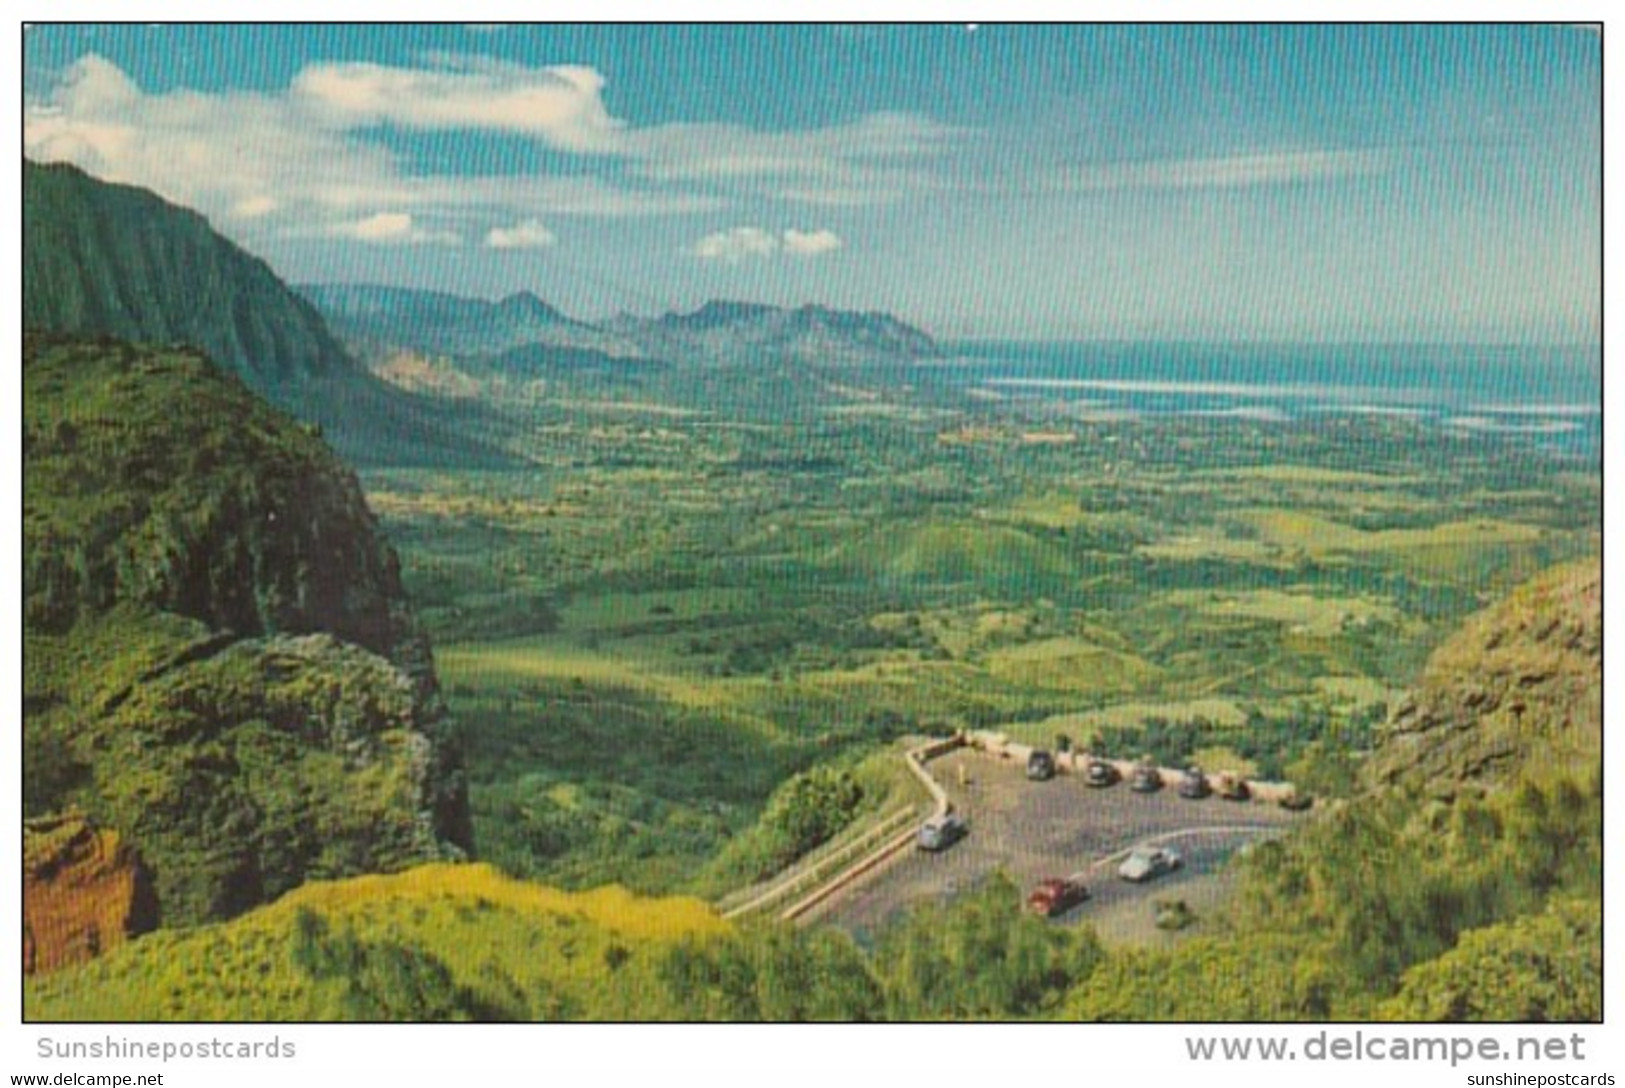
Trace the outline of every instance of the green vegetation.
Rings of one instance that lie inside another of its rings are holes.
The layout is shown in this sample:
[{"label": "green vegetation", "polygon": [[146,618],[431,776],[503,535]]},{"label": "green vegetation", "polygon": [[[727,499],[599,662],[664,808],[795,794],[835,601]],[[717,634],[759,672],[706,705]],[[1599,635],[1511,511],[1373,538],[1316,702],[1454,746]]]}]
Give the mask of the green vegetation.
[{"label": "green vegetation", "polygon": [[[162,928],[96,961],[27,982],[29,1016],[77,1019],[1269,1019],[1367,1017],[1594,1018],[1600,994],[1600,575],[1570,567],[1507,596],[1538,571],[1599,551],[1601,496],[1596,466],[1538,437],[1458,434],[1425,420],[1372,414],[1261,423],[1190,415],[1105,416],[1057,399],[969,395],[951,367],[898,367],[936,350],[921,333],[885,316],[714,303],[693,314],[589,328],[524,295],[494,305],[407,292],[326,294],[371,319],[350,325],[384,375],[434,377],[447,399],[410,396],[358,368],[312,308],[197,218],[146,193],[27,163],[24,189],[29,326],[24,346],[25,807],[30,816],[76,811],[135,847],[155,886]],[[902,738],[979,726],[1045,745],[1062,736],[1098,752],[1289,779],[1326,802],[1300,833],[1250,852],[1229,905],[1164,904],[1156,948],[1106,948],[1087,927],[1049,925],[1020,911],[1020,891],[1002,878],[917,909],[862,947],[842,932],[724,923],[707,903],[836,849],[915,798],[895,756]],[[362,486],[321,440],[248,390],[329,428],[340,448],[373,467]],[[241,382],[192,347],[138,347],[94,335],[199,343]],[[388,343],[392,325],[421,316],[412,344]],[[468,852],[491,865],[424,865]],[[394,358],[401,347],[458,358]]]},{"label": "green vegetation", "polygon": [[1563,777],[1544,787],[1528,783],[1513,792],[1446,806],[1387,795],[1367,796],[1330,811],[1290,838],[1257,847],[1242,867],[1243,884],[1213,936],[1196,937],[1170,950],[1116,952],[1067,1002],[1066,1016],[1081,1020],[1496,1019],[1591,1019],[1599,1015],[1601,846],[1601,778],[1583,784]]},{"label": "green vegetation", "polygon": [[24,343],[24,479],[25,620],[30,631],[62,632],[80,617],[104,612],[118,602],[136,603],[239,633],[326,630],[385,654],[413,635],[400,610],[395,554],[380,542],[356,480],[318,437],[265,404],[196,351],[144,349],[114,341],[87,341],[30,335]]},{"label": "green vegetation", "polygon": [[1373,795],[1329,812],[1291,840],[1260,847],[1243,864],[1244,889],[1218,919],[1204,919],[1200,934],[1164,950],[1104,949],[1087,926],[1054,926],[1020,910],[1020,890],[998,877],[945,904],[920,905],[865,952],[838,930],[729,925],[694,899],[634,899],[616,888],[569,894],[503,877],[486,866],[442,866],[304,887],[233,922],[147,936],[93,963],[30,982],[24,993],[29,1016],[119,1019],[573,1019],[866,1020],[1065,1019],[1070,1020],[1593,1019],[1600,1009],[1600,784],[1563,781],[1445,807]]},{"label": "green vegetation", "polygon": [[207,355],[278,407],[323,426],[350,460],[366,463],[467,465],[509,464],[482,433],[496,425],[497,417],[475,406],[439,404],[402,393],[364,371],[336,339],[316,309],[285,286],[266,264],[216,233],[203,217],[140,188],[104,183],[65,163],[39,164],[23,160],[24,329],[163,345],[189,345]]},{"label": "green vegetation", "polygon": [[24,349],[24,733],[28,815],[78,810],[132,842],[153,877],[161,920],[171,926],[231,916],[316,878],[400,868],[441,857],[469,838],[458,738],[437,697],[426,642],[403,598],[395,555],[379,538],[355,478],[313,434],[266,405],[196,352],[30,335]]},{"label": "green vegetation", "polygon": [[694,899],[635,899],[615,888],[570,894],[508,879],[484,866],[432,866],[397,875],[310,885],[230,923],[151,935],[95,962],[29,982],[26,1001],[31,1018],[356,1020],[401,1019],[861,1020],[1033,1016],[1054,1008],[1068,985],[1087,974],[1103,954],[1087,931],[1052,927],[1017,910],[1013,884],[995,880],[952,907],[920,914],[871,955],[839,931],[729,926]]},{"label": "green vegetation", "polygon": [[1573,1022],[1598,1019],[1602,1003],[1601,961],[1597,953],[1602,941],[1600,900],[1556,900],[1545,912],[1466,932],[1455,949],[1406,973],[1399,994],[1379,1010],[1382,1015],[1400,1020],[1511,1021]]},{"label": "green vegetation", "polygon": [[865,790],[852,770],[825,764],[791,777],[772,794],[759,821],[742,835],[732,840],[713,868],[732,877],[736,886],[766,879],[840,833],[856,819],[865,806]]},{"label": "green vegetation", "polygon": [[[1100,424],[1067,446],[941,446],[930,418],[825,413],[814,401],[792,422],[752,418],[747,382],[740,422],[584,407],[538,408],[527,473],[388,470],[366,483],[439,649],[446,697],[465,728],[473,852],[516,876],[580,890],[618,883],[648,894],[721,894],[763,880],[906,798],[893,744],[901,736],[988,725],[1048,745],[1058,733],[1123,756],[1232,761],[1264,777],[1290,776],[1321,797],[1357,793],[1390,698],[1419,679],[1423,659],[1487,591],[1539,564],[1592,549],[1594,529],[1553,514],[1593,495],[1586,477],[1552,469],[1544,492],[1482,460],[1393,437],[1394,459],[1340,485],[1314,516],[1348,521],[1349,489],[1370,486],[1375,505],[1423,524],[1358,526],[1358,546],[1318,555],[1262,534],[1257,514],[1282,481],[1239,469],[1182,491],[1180,472],[1238,452],[1164,423],[1188,467],[1148,464],[1107,492],[1085,482],[1109,435]],[[196,357],[35,340],[29,343],[27,756],[30,812],[77,804],[130,835],[153,865],[167,926],[232,915],[280,893],[278,903],[225,926],[158,931],[99,962],[29,983],[30,1015],[397,1018],[1277,1018],[1584,1009],[1592,955],[1525,957],[1505,1005],[1464,1004],[1467,982],[1492,969],[1480,932],[1531,944],[1561,926],[1580,934],[1598,881],[1597,788],[1579,779],[1532,779],[1522,791],[1437,806],[1397,796],[1356,797],[1287,842],[1254,850],[1231,908],[1164,912],[1175,942],[1155,950],[1105,949],[1086,928],[1048,926],[1020,912],[1017,890],[1000,882],[915,911],[863,949],[838,932],[724,925],[702,907],[652,899],[644,917],[692,920],[648,939],[579,915],[571,896],[477,869],[413,870],[360,911],[351,893],[310,879],[411,864],[437,849],[409,814],[434,777],[414,778],[416,735],[440,729],[421,671],[422,650],[357,492],[327,466],[319,442],[268,413],[221,436],[199,420],[231,418],[234,394]],[[1451,546],[1479,550],[1463,569],[1416,562],[1426,526],[1475,525]],[[143,439],[139,455],[90,456],[169,425],[167,403],[216,396],[173,442]],[[310,525],[341,525],[351,547],[341,575],[308,559]],[[1339,458],[1321,436],[1285,428],[1276,436],[1315,487],[1314,462]],[[1197,524],[1242,548],[1150,552]],[[362,646],[292,637],[312,628],[345,631]],[[1061,480],[1078,495],[1063,517],[1053,498]]]},{"label": "green vegetation", "polygon": [[[840,384],[805,369],[765,364],[753,368],[557,373],[522,402],[526,429],[508,447],[531,464],[524,472],[377,470],[366,475],[369,498],[403,557],[403,577],[436,641],[450,705],[468,725],[478,852],[514,872],[579,888],[612,879],[647,892],[716,889],[721,869],[755,875],[744,859],[773,791],[794,774],[866,753],[903,735],[987,727],[1042,745],[1061,733],[1127,758],[1149,751],[1170,765],[1222,749],[1263,778],[1294,777],[1319,797],[1351,793],[1376,726],[1419,674],[1427,655],[1464,617],[1538,568],[1596,549],[1596,479],[1545,453],[1496,457],[1399,416],[1223,428],[1178,415],[1137,422],[1080,422],[1061,404],[978,402],[928,372],[844,371]],[[1068,443],[1022,441],[1023,433],[1067,433]]]}]

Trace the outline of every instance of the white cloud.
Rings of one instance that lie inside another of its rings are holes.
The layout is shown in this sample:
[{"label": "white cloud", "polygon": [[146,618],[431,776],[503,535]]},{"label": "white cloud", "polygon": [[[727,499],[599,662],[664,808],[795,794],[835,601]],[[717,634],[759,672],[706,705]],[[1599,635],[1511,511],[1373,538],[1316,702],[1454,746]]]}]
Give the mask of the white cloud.
[{"label": "white cloud", "polygon": [[1196,189],[1231,188],[1311,182],[1373,173],[1383,168],[1387,160],[1382,152],[1327,149],[1315,149],[1256,153],[1202,158],[1125,163],[1110,163],[1068,168],[1057,173],[1053,179],[1062,190],[1103,191],[1129,189]]},{"label": "white cloud", "polygon": [[[277,235],[332,235],[382,206],[434,220],[471,219],[520,221],[535,214],[607,217],[678,214],[715,210],[724,204],[719,196],[668,187],[628,186],[589,176],[545,177],[499,174],[417,173],[365,131],[364,114],[306,94],[230,92],[208,94],[182,89],[148,95],[112,62],[90,54],[69,66],[46,96],[25,103],[24,151],[38,161],[69,161],[106,180],[139,185],[260,238]],[[353,72],[329,85],[360,95],[361,81]]]},{"label": "white cloud", "polygon": [[366,241],[408,240],[413,231],[413,221],[411,215],[403,213],[379,213],[369,217],[336,227],[335,233]]},{"label": "white cloud", "polygon": [[528,219],[509,227],[494,227],[486,234],[485,241],[486,246],[493,249],[520,249],[541,248],[554,245],[557,241],[557,237],[538,220]]},{"label": "white cloud", "polygon": [[786,253],[798,256],[814,256],[834,251],[842,247],[843,243],[841,238],[825,228],[808,232],[791,229],[784,231],[783,244]]},{"label": "white cloud", "polygon": [[76,64],[63,88],[62,105],[67,112],[97,112],[127,106],[142,97],[139,89],[118,66],[95,54],[89,54]]},{"label": "white cloud", "polygon": [[396,212],[381,212],[356,220],[335,224],[326,231],[331,235],[373,244],[417,244],[422,243],[457,244],[462,240],[455,232],[425,230],[418,225],[411,214]]},{"label": "white cloud", "polygon": [[804,203],[857,206],[889,203],[909,192],[941,188],[941,180],[924,168],[931,160],[950,151],[965,131],[913,113],[874,113],[847,123],[814,129],[768,132],[721,124],[675,124],[625,132],[616,143],[624,154],[638,163],[639,175],[662,183],[713,182],[754,189],[764,194]]},{"label": "white cloud", "polygon": [[581,66],[526,67],[476,58],[441,56],[442,69],[400,68],[367,63],[322,64],[303,69],[294,79],[290,96],[336,127],[358,127],[389,123],[420,129],[482,129],[530,135],[563,149],[575,151],[611,150],[614,136],[625,124],[611,117],[600,96],[605,80],[596,70]]},{"label": "white cloud", "polygon": [[788,229],[779,234],[755,226],[743,226],[707,235],[692,246],[690,252],[700,259],[736,263],[750,259],[764,259],[782,255],[793,257],[812,257],[838,250],[843,244],[839,236],[826,229],[807,231]]},{"label": "white cloud", "polygon": [[691,249],[694,256],[706,260],[720,260],[731,263],[753,258],[764,258],[774,256],[780,250],[780,241],[776,235],[757,227],[739,227],[709,235],[697,241]]},{"label": "white cloud", "polygon": [[[911,113],[877,113],[822,128],[770,132],[724,124],[666,124],[639,128],[611,115],[603,100],[604,76],[583,66],[534,67],[457,55],[428,55],[417,68],[357,63],[312,63],[281,90],[202,92],[183,87],[149,94],[113,62],[93,54],[80,58],[25,104],[24,151],[37,160],[73,162],[105,180],[140,185],[207,215],[253,248],[282,237],[343,237],[365,241],[453,242],[452,226],[496,249],[541,245],[552,235],[540,223],[558,216],[629,217],[712,213],[748,198],[856,206],[887,202],[938,184],[927,170],[961,131]],[[380,138],[380,126],[424,131],[495,132],[532,139],[564,153],[617,159],[618,177],[575,171],[560,175],[425,170]],[[690,250],[699,257],[731,261],[781,254],[812,257],[838,247],[839,240],[816,231],[751,234],[748,230],[702,241]],[[376,218],[379,209],[413,219],[409,230]]]}]

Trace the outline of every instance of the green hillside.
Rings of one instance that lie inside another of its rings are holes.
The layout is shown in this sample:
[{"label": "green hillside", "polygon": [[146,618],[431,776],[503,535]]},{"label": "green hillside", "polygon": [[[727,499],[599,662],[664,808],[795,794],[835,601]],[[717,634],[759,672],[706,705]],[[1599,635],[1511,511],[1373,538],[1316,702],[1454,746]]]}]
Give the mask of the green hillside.
[{"label": "green hillside", "polygon": [[1024,589],[1043,594],[1068,585],[1077,578],[1077,569],[1064,549],[1019,529],[1002,526],[946,524],[916,524],[901,522],[879,528],[838,547],[825,561],[839,570],[891,582],[943,583]]},{"label": "green hillside", "polygon": [[457,416],[444,406],[414,399],[373,378],[348,355],[314,307],[283,284],[268,265],[216,233],[202,216],[139,188],[105,183],[68,164],[41,165],[25,159],[23,179],[24,328],[165,345],[186,344],[199,348],[279,407],[325,427],[346,457],[356,462],[473,465],[508,462],[471,428],[495,425],[490,414],[464,407]]},{"label": "green hillside", "polygon": [[263,390],[294,379],[328,376],[356,368],[314,307],[288,290],[265,263],[218,236],[200,214],[169,203],[142,188],[104,183],[67,164],[40,165],[25,159],[23,192],[24,266],[24,319],[25,327],[100,333],[128,340],[195,344]]},{"label": "green hillside", "polygon": [[[1051,926],[1021,910],[1020,889],[998,877],[946,904],[923,903],[861,948],[841,931],[771,924],[729,925],[692,898],[639,899],[614,886],[574,894],[508,878],[484,865],[420,867],[392,876],[309,884],[231,922],[145,936],[95,961],[28,981],[24,1005],[29,1018],[290,1020],[607,1019],[847,1020],[1030,1019],[1141,1021],[1434,1020],[1593,1021],[1601,1012],[1601,774],[1596,750],[1585,769],[1514,770],[1488,791],[1443,802],[1388,787],[1328,805],[1287,840],[1262,844],[1239,861],[1240,892],[1185,941],[1161,948],[1104,948],[1088,926]],[[1552,584],[1587,585],[1583,565],[1553,573],[1465,626],[1499,647],[1510,635],[1496,620],[1528,615],[1537,630],[1586,628],[1601,601],[1584,592],[1552,592]],[[1460,638],[1437,655],[1433,669],[1460,653]],[[1583,644],[1563,656],[1583,662]]]},{"label": "green hillside", "polygon": [[77,810],[134,844],[157,889],[164,925],[229,916],[317,877],[390,869],[455,854],[470,838],[460,742],[442,706],[428,645],[401,592],[396,554],[380,540],[355,478],[313,433],[268,406],[194,349],[147,350],[119,343],[30,335],[24,345],[24,709],[26,804],[30,816]]}]

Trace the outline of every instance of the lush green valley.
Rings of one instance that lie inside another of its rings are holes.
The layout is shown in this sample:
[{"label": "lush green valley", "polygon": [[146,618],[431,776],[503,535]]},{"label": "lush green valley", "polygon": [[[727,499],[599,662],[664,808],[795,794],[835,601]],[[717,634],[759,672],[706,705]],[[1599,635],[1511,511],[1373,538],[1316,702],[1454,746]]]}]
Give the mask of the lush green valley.
[{"label": "lush green valley", "polygon": [[[25,1008],[32,1019],[1594,1019],[1600,1010],[1600,481],[1592,453],[1536,429],[1461,426],[1409,412],[1106,411],[1061,395],[968,381],[925,334],[887,315],[723,302],[660,318],[578,323],[529,295],[494,303],[386,289],[307,289],[351,340],[341,346],[318,311],[184,213],[67,173],[28,170],[36,285],[56,293],[24,344]],[[1013,878],[945,882],[878,927],[779,921],[739,905],[787,876],[829,878],[846,850],[911,827],[926,809],[903,742],[977,730],[1026,744],[1290,781],[1316,805],[1295,829],[1229,852],[1198,902],[1146,900],[1138,930],[1032,917]],[[174,228],[93,245],[105,202],[133,201]],[[176,306],[219,281],[260,316],[232,326]],[[106,334],[207,340],[227,328],[246,338],[198,348],[127,343]]]}]

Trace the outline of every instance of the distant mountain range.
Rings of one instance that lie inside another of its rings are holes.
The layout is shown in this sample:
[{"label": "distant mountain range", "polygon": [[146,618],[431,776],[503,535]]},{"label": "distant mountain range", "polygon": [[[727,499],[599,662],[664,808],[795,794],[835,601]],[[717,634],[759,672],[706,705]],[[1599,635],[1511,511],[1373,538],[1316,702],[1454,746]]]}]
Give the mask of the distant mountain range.
[{"label": "distant mountain range", "polygon": [[662,357],[739,363],[761,358],[817,365],[842,365],[914,361],[941,355],[930,335],[886,313],[838,310],[811,304],[794,309],[735,301],[712,301],[688,314],[669,313],[653,321],[624,315],[608,323],[607,327],[639,342],[649,354]]},{"label": "distant mountain range", "polygon": [[338,334],[364,355],[381,358],[398,349],[457,359],[506,357],[506,369],[646,360],[674,363],[724,364],[766,361],[821,365],[908,362],[941,354],[928,334],[886,313],[842,311],[811,304],[794,309],[737,301],[711,301],[691,313],[671,313],[652,319],[623,314],[598,325],[573,319],[526,291],[494,302],[408,288],[346,285],[302,285],[297,289],[322,312]]},{"label": "distant mountain range", "polygon": [[597,352],[613,358],[636,358],[645,354],[639,344],[584,322],[572,320],[528,291],[515,294],[494,303],[441,292],[359,284],[307,284],[295,288],[322,313],[340,336],[364,349],[409,349],[426,354],[457,357],[496,355],[515,349],[539,345]]},{"label": "distant mountain range", "polygon": [[373,376],[350,355],[313,305],[287,288],[267,265],[214,231],[201,215],[166,201],[147,190],[103,182],[70,165],[25,162],[23,183],[24,325],[29,330],[118,338],[129,342],[194,345],[272,403],[302,419],[320,424],[348,459],[361,462],[493,463],[505,458],[464,432],[438,402],[409,396]]},{"label": "distant mountain range", "polygon": [[215,232],[205,218],[143,189],[101,181],[72,166],[24,161],[24,321],[27,330],[197,347],[277,407],[320,426],[352,463],[458,465],[511,463],[495,446],[509,423],[499,410],[502,398],[537,382],[592,375],[623,381],[663,366],[773,365],[812,370],[874,364],[906,364],[940,354],[929,335],[889,314],[838,310],[816,305],[788,308],[738,301],[710,301],[695,311],[648,318],[623,315],[598,324],[573,319],[527,291],[494,302],[423,290],[354,284],[287,287],[266,263]]}]

